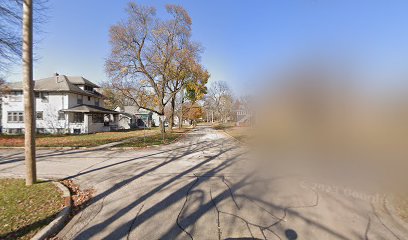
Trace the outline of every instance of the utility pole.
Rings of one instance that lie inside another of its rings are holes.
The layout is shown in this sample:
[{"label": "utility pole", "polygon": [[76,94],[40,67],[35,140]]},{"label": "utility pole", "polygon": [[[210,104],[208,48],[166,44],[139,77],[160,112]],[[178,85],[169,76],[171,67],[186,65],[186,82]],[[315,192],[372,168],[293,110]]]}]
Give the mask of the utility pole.
[{"label": "utility pole", "polygon": [[23,58],[23,80],[24,102],[24,114],[25,136],[25,153],[26,175],[26,185],[29,186],[35,183],[36,179],[35,140],[35,117],[34,110],[35,106],[34,102],[33,65],[33,0],[23,0],[23,44],[22,48],[23,52],[22,56]]}]

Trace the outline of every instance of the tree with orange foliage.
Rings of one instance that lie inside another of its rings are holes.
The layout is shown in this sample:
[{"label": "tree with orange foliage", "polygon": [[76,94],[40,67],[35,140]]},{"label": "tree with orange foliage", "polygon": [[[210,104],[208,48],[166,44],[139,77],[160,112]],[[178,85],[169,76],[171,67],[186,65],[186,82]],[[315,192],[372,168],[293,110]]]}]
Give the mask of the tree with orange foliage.
[{"label": "tree with orange foliage", "polygon": [[202,119],[204,115],[204,111],[202,107],[197,103],[191,104],[192,103],[187,103],[184,105],[183,112],[183,119],[186,119],[190,121],[195,125],[195,124],[198,120]]}]

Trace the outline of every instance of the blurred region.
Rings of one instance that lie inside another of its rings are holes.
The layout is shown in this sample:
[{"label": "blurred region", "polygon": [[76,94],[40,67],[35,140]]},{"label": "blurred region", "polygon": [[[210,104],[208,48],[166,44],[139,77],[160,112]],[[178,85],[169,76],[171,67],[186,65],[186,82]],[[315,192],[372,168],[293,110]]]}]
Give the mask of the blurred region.
[{"label": "blurred region", "polygon": [[255,109],[255,116],[253,134],[251,145],[263,169],[272,173],[289,173],[312,177],[317,181],[328,184],[332,181],[350,186],[378,191],[394,191],[406,190],[408,145],[408,109],[407,88],[402,84],[393,87],[373,88],[368,79],[360,79],[351,71],[334,67],[328,62],[309,61],[304,64],[297,64],[267,78],[254,96],[251,109]]}]

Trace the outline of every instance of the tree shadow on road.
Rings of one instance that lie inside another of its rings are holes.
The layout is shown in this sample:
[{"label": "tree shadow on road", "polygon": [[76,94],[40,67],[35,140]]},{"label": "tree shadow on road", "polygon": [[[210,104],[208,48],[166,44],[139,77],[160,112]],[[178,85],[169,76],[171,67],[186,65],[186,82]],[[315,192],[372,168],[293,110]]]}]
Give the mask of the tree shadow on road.
[{"label": "tree shadow on road", "polygon": [[[265,190],[260,192],[255,195],[244,192],[244,188],[250,188],[260,182],[266,185],[278,179],[260,179],[256,171],[248,171],[244,174],[239,172],[232,183],[228,181],[229,176],[244,158],[245,152],[239,151],[239,147],[234,141],[222,139],[214,140],[199,140],[191,144],[166,146],[163,150],[150,152],[145,155],[105,164],[100,162],[86,168],[66,178],[73,179],[81,177],[91,178],[100,183],[106,183],[109,187],[95,196],[90,201],[85,203],[88,207],[83,209],[61,233],[60,237],[70,239],[81,239],[98,238],[102,230],[110,229],[104,239],[146,239],[145,235],[135,237],[140,230],[155,239],[194,239],[200,230],[195,224],[210,214],[215,219],[207,224],[214,224],[214,228],[219,230],[214,236],[215,239],[311,239],[315,237],[309,229],[315,229],[335,239],[350,239],[348,235],[319,221],[318,212],[306,211],[319,205],[319,194],[309,189],[312,197],[304,204],[290,205],[291,199],[287,199],[287,203],[277,203],[270,199],[264,199]],[[102,218],[97,217],[104,209],[105,199],[110,198],[110,202],[119,197],[127,198],[130,191],[124,191],[129,184],[139,189],[138,195],[133,199],[122,206],[116,207]],[[270,218],[262,221],[241,214],[242,209],[248,208],[260,211]],[[157,225],[161,229],[153,229],[154,233],[146,233],[149,229],[145,229],[146,225],[161,217],[163,212],[173,212],[173,217],[161,220]],[[170,172],[166,171],[169,167],[186,158],[190,161],[184,168],[176,172]],[[306,229],[297,229],[285,221],[289,217],[303,222]],[[231,238],[228,232],[232,232],[241,227],[242,238]],[[233,219],[231,226],[223,225],[220,217]],[[195,157],[197,153],[203,153],[210,149],[212,153],[199,159]],[[150,176],[156,182],[148,183],[139,180]],[[352,232],[353,238],[362,238],[363,233]],[[224,188],[213,188],[214,181],[220,183]],[[231,208],[224,209],[223,204],[230,201]],[[80,151],[72,153],[52,153],[58,156],[66,154],[74,154]],[[253,228],[257,230],[261,237],[253,233]],[[252,205],[243,205],[245,201]],[[304,235],[305,230],[311,235]],[[161,170],[164,175],[158,175]],[[144,182],[148,186],[141,186]]]},{"label": "tree shadow on road", "polygon": [[[252,233],[250,228],[257,228],[262,234],[264,239],[271,238],[266,235],[281,239],[297,239],[298,233],[295,228],[288,229],[281,224],[288,215],[294,216],[308,223],[310,227],[321,229],[331,236],[341,239],[348,239],[343,234],[327,227],[323,223],[316,222],[295,209],[316,207],[319,202],[317,192],[315,200],[306,206],[284,206],[269,202],[262,198],[262,194],[256,196],[239,193],[240,189],[251,186],[261,180],[257,179],[257,172],[250,172],[241,176],[232,184],[225,181],[228,170],[241,161],[244,152],[234,151],[239,147],[231,141],[224,141],[200,142],[192,145],[188,148],[173,149],[166,160],[159,162],[153,162],[152,165],[136,174],[118,182],[106,190],[98,194],[91,200],[90,205],[100,204],[100,209],[83,220],[82,227],[71,233],[72,239],[84,239],[95,238],[103,229],[111,229],[103,239],[117,239],[121,238],[136,239],[131,235],[137,230],[144,227],[149,221],[156,218],[166,211],[177,209],[177,219],[172,223],[163,225],[160,230],[160,237],[156,234],[154,238],[167,239],[185,238],[194,239],[197,229],[195,224],[208,213],[218,215],[218,239],[222,239],[235,226],[220,226],[220,216],[228,216],[241,223],[248,228],[244,237],[251,239],[257,239]],[[181,158],[210,148],[219,150],[214,154],[179,172],[170,174],[136,198],[120,208],[113,211],[105,218],[96,222],[92,222],[101,211],[105,198],[109,197],[143,177],[163,168]],[[235,204],[236,208],[240,208],[236,201],[244,199],[254,203],[253,207],[257,207],[256,204],[265,206],[269,209],[263,209],[270,217],[270,222],[263,225],[234,212],[229,212],[220,208],[223,202],[232,200]],[[111,169],[117,173],[130,171],[129,165],[123,163],[132,163],[136,158],[85,171],[71,177],[95,173],[103,169]],[[215,179],[226,184],[225,188],[213,195],[210,188],[211,201],[205,201],[205,192],[199,188],[210,183]],[[193,194],[197,208],[188,209]],[[147,202],[151,201],[158,194],[162,194],[160,199],[155,199],[154,204],[147,207]],[[174,190],[168,191],[169,187],[174,187],[176,182],[180,184]],[[121,222],[119,226],[112,227],[113,222]],[[134,218],[129,218],[129,213],[134,213]],[[283,213],[278,216],[271,211]],[[266,184],[276,179],[268,179]],[[216,224],[216,216],[211,224]],[[137,236],[138,240],[146,236]],[[66,229],[65,234],[70,231]]]}]

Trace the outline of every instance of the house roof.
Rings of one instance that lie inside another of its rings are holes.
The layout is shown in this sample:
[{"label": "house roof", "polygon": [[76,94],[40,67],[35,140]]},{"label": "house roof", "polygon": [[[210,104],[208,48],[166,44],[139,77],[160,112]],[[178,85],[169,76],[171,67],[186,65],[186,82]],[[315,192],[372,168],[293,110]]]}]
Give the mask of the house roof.
[{"label": "house roof", "polygon": [[123,106],[123,111],[122,109],[121,113],[124,113],[132,115],[147,115],[152,113],[152,111],[141,108],[136,106],[128,105],[127,106]]},{"label": "house roof", "polygon": [[123,112],[125,113],[132,114],[132,115],[137,113],[139,108],[136,106],[126,105],[128,106],[123,106]]},{"label": "house roof", "polygon": [[[84,78],[80,77],[74,77],[62,75],[57,75],[59,76],[55,76],[34,81],[34,91],[38,91],[61,92],[69,92],[87,95],[90,96],[103,97],[100,93],[94,91],[92,92],[83,90],[76,85],[86,85],[97,88],[97,85]],[[12,90],[22,90],[22,82],[17,82],[13,83],[7,84],[7,87]]]},{"label": "house roof", "polygon": [[71,76],[69,77],[68,77],[70,82],[74,84],[83,85],[87,85],[95,88],[99,88],[99,86],[88,80],[80,76]]},{"label": "house roof", "polygon": [[129,118],[129,119],[133,117],[134,115],[127,113],[123,112],[119,112],[119,115],[123,117]]},{"label": "house roof", "polygon": [[110,110],[102,107],[90,105],[86,105],[84,104],[82,105],[76,106],[68,109],[60,110],[63,112],[71,112],[90,113],[97,113],[114,114],[119,114],[119,112]]}]

